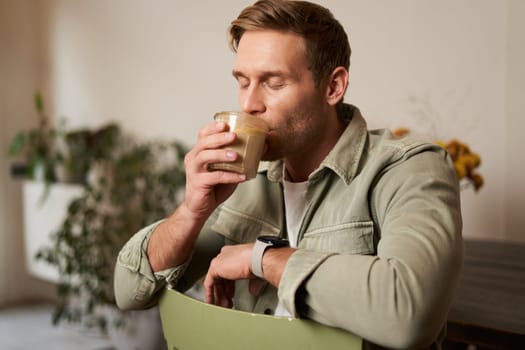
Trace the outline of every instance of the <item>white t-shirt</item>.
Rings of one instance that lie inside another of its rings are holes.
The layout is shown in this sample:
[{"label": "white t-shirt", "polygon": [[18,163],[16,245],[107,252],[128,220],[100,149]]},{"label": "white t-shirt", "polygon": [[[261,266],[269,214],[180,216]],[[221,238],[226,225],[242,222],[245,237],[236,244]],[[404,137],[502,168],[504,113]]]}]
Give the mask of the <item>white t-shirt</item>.
[{"label": "white t-shirt", "polygon": [[[285,203],[285,214],[289,241],[292,248],[298,247],[297,246],[298,233],[307,207],[306,194],[308,183],[308,181],[295,183],[287,181],[283,176],[284,201]],[[274,313],[275,316],[281,316],[290,317],[291,315],[280,300]]]}]

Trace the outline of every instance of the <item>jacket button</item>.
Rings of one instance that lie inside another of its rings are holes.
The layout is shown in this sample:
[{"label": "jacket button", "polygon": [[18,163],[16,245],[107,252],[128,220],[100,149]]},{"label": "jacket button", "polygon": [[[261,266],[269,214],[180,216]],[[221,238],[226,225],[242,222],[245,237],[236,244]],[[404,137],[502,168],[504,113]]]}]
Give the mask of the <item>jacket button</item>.
[{"label": "jacket button", "polygon": [[264,314],[269,315],[271,315],[273,313],[271,309],[269,308],[267,308],[264,310]]}]

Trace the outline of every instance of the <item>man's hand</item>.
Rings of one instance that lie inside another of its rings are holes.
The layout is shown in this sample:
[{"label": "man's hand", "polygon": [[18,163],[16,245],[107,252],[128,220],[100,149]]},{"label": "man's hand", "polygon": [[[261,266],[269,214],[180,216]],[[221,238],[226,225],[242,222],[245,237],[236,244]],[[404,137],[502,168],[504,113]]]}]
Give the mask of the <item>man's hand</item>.
[{"label": "man's hand", "polygon": [[278,288],[279,283],[287,261],[296,249],[290,248],[268,249],[263,256],[263,270],[267,281],[258,278],[251,272],[251,257],[254,244],[250,244],[234,245],[224,246],[219,254],[211,261],[209,269],[204,281],[205,293],[205,300],[208,303],[230,308],[233,306],[233,298],[235,290],[235,281],[241,279],[250,279],[249,286],[250,292],[254,295],[258,295],[263,286],[268,282]]},{"label": "man's hand", "polygon": [[223,122],[212,122],[200,130],[197,145],[185,156],[186,182],[186,189],[184,202],[187,208],[198,218],[207,218],[215,208],[230,196],[235,189],[237,184],[246,180],[245,175],[231,172],[221,171],[208,171],[209,164],[220,162],[232,162],[236,160],[238,156],[236,152],[220,148],[231,143],[236,139],[236,134],[228,132],[228,125]]},{"label": "man's hand", "polygon": [[241,245],[228,245],[223,247],[218,255],[211,261],[209,269],[204,281],[205,293],[205,299],[207,303],[218,305],[230,308],[233,306],[233,298],[235,290],[235,281],[241,279],[253,279],[257,277],[251,273],[251,255],[254,244],[245,244]]},{"label": "man's hand", "polygon": [[228,132],[228,126],[222,122],[212,122],[200,130],[197,145],[185,156],[186,182],[185,196],[184,200],[174,213],[157,227],[152,235],[147,248],[147,254],[153,271],[159,271],[182,264],[189,259],[199,233],[206,220],[216,207],[232,194],[238,183],[245,181],[245,176],[237,173],[222,171],[208,171],[208,164],[218,162],[231,162],[237,159],[238,153],[220,148],[233,142],[236,138],[236,134]]}]

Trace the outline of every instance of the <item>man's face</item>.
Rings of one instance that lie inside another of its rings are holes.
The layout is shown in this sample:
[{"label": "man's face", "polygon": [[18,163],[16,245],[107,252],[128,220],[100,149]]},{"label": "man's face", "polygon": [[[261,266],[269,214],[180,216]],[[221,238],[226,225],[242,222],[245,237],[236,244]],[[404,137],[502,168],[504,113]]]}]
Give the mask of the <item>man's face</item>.
[{"label": "man's face", "polygon": [[326,84],[322,83],[316,88],[311,71],[307,67],[304,39],[295,34],[269,30],[247,31],[242,37],[238,46],[236,62],[233,73],[239,85],[239,101],[242,110],[262,118],[268,123],[270,130],[267,136],[267,150],[263,156],[264,160],[286,159],[291,160],[298,159],[311,152],[326,131],[323,121],[328,105],[325,100]]}]

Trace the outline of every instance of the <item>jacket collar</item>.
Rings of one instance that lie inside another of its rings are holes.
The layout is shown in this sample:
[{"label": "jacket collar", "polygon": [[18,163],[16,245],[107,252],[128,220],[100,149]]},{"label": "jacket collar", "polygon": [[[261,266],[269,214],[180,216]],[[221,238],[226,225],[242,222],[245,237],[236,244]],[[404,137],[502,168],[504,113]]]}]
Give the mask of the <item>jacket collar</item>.
[{"label": "jacket collar", "polygon": [[[323,174],[324,169],[330,169],[335,173],[348,185],[357,174],[359,164],[367,138],[367,125],[358,108],[352,105],[344,104],[341,111],[343,119],[349,120],[347,127],[335,145],[320,165],[309,177],[309,181],[315,180]],[[258,172],[266,172],[268,179],[273,182],[278,182],[282,181],[283,171],[283,160],[271,162],[262,162]]]}]

